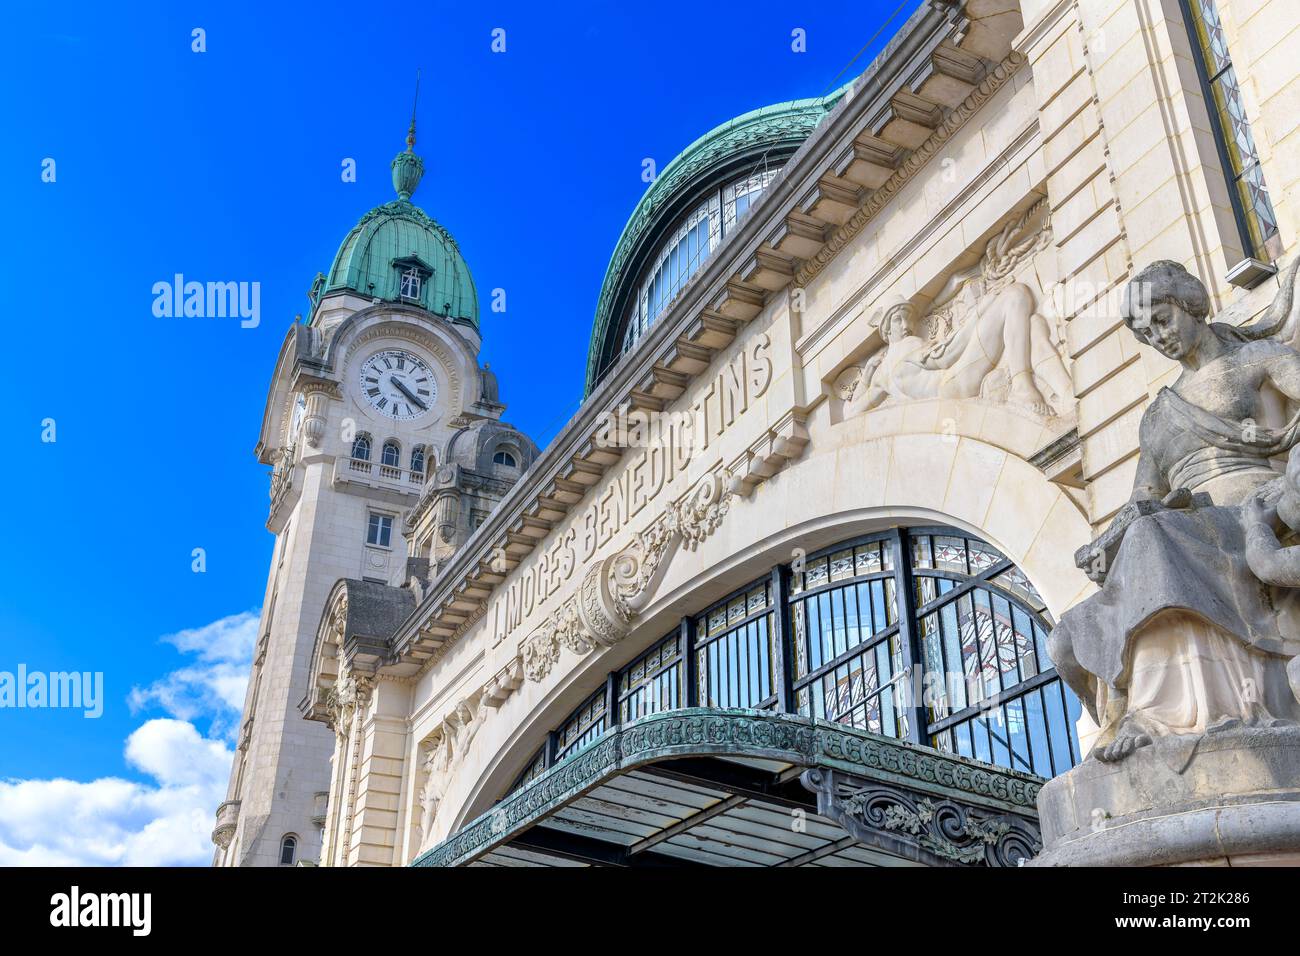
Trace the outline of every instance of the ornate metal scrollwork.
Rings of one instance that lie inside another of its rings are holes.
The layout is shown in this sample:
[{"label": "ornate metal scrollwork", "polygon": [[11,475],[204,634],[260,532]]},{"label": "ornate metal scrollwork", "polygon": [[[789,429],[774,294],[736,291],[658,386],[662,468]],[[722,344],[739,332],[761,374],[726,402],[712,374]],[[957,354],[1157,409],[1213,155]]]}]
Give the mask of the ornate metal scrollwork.
[{"label": "ornate metal scrollwork", "polygon": [[914,847],[918,860],[938,865],[1017,866],[1042,850],[1041,836],[1036,822],[1010,814],[993,813],[949,798],[938,798],[867,780],[833,770],[813,768],[801,774],[802,785],[818,796],[818,813],[829,818],[866,845],[878,844],[883,837],[891,843],[901,842]]}]

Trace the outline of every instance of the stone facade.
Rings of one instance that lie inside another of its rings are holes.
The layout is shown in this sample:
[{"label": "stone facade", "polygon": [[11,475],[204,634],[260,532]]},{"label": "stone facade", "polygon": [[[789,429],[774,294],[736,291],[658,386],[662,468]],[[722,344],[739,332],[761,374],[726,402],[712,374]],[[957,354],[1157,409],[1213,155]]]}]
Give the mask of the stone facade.
[{"label": "stone facade", "polygon": [[[429,491],[411,511],[415,540],[430,542],[431,574],[417,576],[414,610],[389,629],[330,612],[357,557],[326,538],[353,535],[355,515],[293,523],[323,537],[291,547],[293,675],[274,676],[277,740],[311,738],[318,782],[327,777],[329,733],[288,715],[290,682],[306,691],[304,714],[334,729],[324,865],[405,865],[459,832],[500,800],[556,726],[617,669],[690,616],[793,557],[886,527],[941,524],[981,537],[1017,565],[1055,619],[1097,590],[1073,559],[1131,498],[1138,457],[1138,423],[1150,400],[1178,369],[1125,330],[1117,296],[1144,263],[1176,259],[1207,285],[1214,311],[1244,324],[1271,304],[1278,282],[1237,268],[1250,257],[1236,219],[1180,0],[937,0],[923,7],[799,147],[756,203],[628,354],[597,381],[582,409],[480,525],[438,544],[446,510]],[[1278,221],[1271,259],[1295,256],[1299,72],[1285,54],[1300,28],[1300,9],[1285,0],[1218,0],[1227,43],[1240,68],[1241,91]],[[305,465],[298,515],[323,507],[330,464]],[[346,335],[382,318],[359,306]],[[1058,831],[1078,824],[1060,807],[1049,824]],[[1078,728],[1086,749],[1096,732],[1086,715]],[[287,414],[287,383],[269,416]]]}]

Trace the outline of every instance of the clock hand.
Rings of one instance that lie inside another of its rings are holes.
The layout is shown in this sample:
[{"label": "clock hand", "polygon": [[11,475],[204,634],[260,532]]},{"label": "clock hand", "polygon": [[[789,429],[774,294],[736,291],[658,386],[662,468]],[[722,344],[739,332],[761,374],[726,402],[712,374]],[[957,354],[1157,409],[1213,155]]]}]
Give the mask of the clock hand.
[{"label": "clock hand", "polygon": [[408,389],[394,376],[390,376],[390,382],[398,388],[410,401],[419,406],[421,410],[427,410],[427,405],[418,398]]}]

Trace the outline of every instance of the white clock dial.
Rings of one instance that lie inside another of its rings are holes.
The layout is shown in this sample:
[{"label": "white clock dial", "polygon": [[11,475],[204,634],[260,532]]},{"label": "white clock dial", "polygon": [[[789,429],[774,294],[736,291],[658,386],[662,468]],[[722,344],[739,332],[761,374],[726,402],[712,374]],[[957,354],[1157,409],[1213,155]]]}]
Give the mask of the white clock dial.
[{"label": "white clock dial", "polygon": [[398,421],[410,421],[418,418],[430,410],[437,397],[436,383],[427,363],[409,350],[390,349],[375,353],[364,362],[360,371],[360,389],[367,402],[379,413]]}]

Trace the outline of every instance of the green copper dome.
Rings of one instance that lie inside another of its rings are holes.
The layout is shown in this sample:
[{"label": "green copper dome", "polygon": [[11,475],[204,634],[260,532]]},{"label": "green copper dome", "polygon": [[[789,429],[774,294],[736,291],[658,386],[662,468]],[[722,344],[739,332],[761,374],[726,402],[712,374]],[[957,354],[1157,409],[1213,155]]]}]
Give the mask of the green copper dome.
[{"label": "green copper dome", "polygon": [[393,160],[393,182],[399,198],[370,210],[346,236],[326,277],[324,293],[350,290],[368,298],[415,304],[431,312],[478,328],[478,306],[476,290],[468,267],[452,235],[410,200],[423,173],[423,162],[409,148]]},{"label": "green copper dome", "polygon": [[620,357],[621,322],[638,275],[662,239],[665,228],[670,230],[683,210],[683,202],[702,188],[712,186],[730,171],[760,169],[766,161],[779,166],[801,145],[852,85],[852,80],[826,96],[784,102],[753,110],[723,123],[690,144],[659,173],[635,207],[612,253],[598,300],[589,351],[585,392],[590,393],[601,377]]}]

